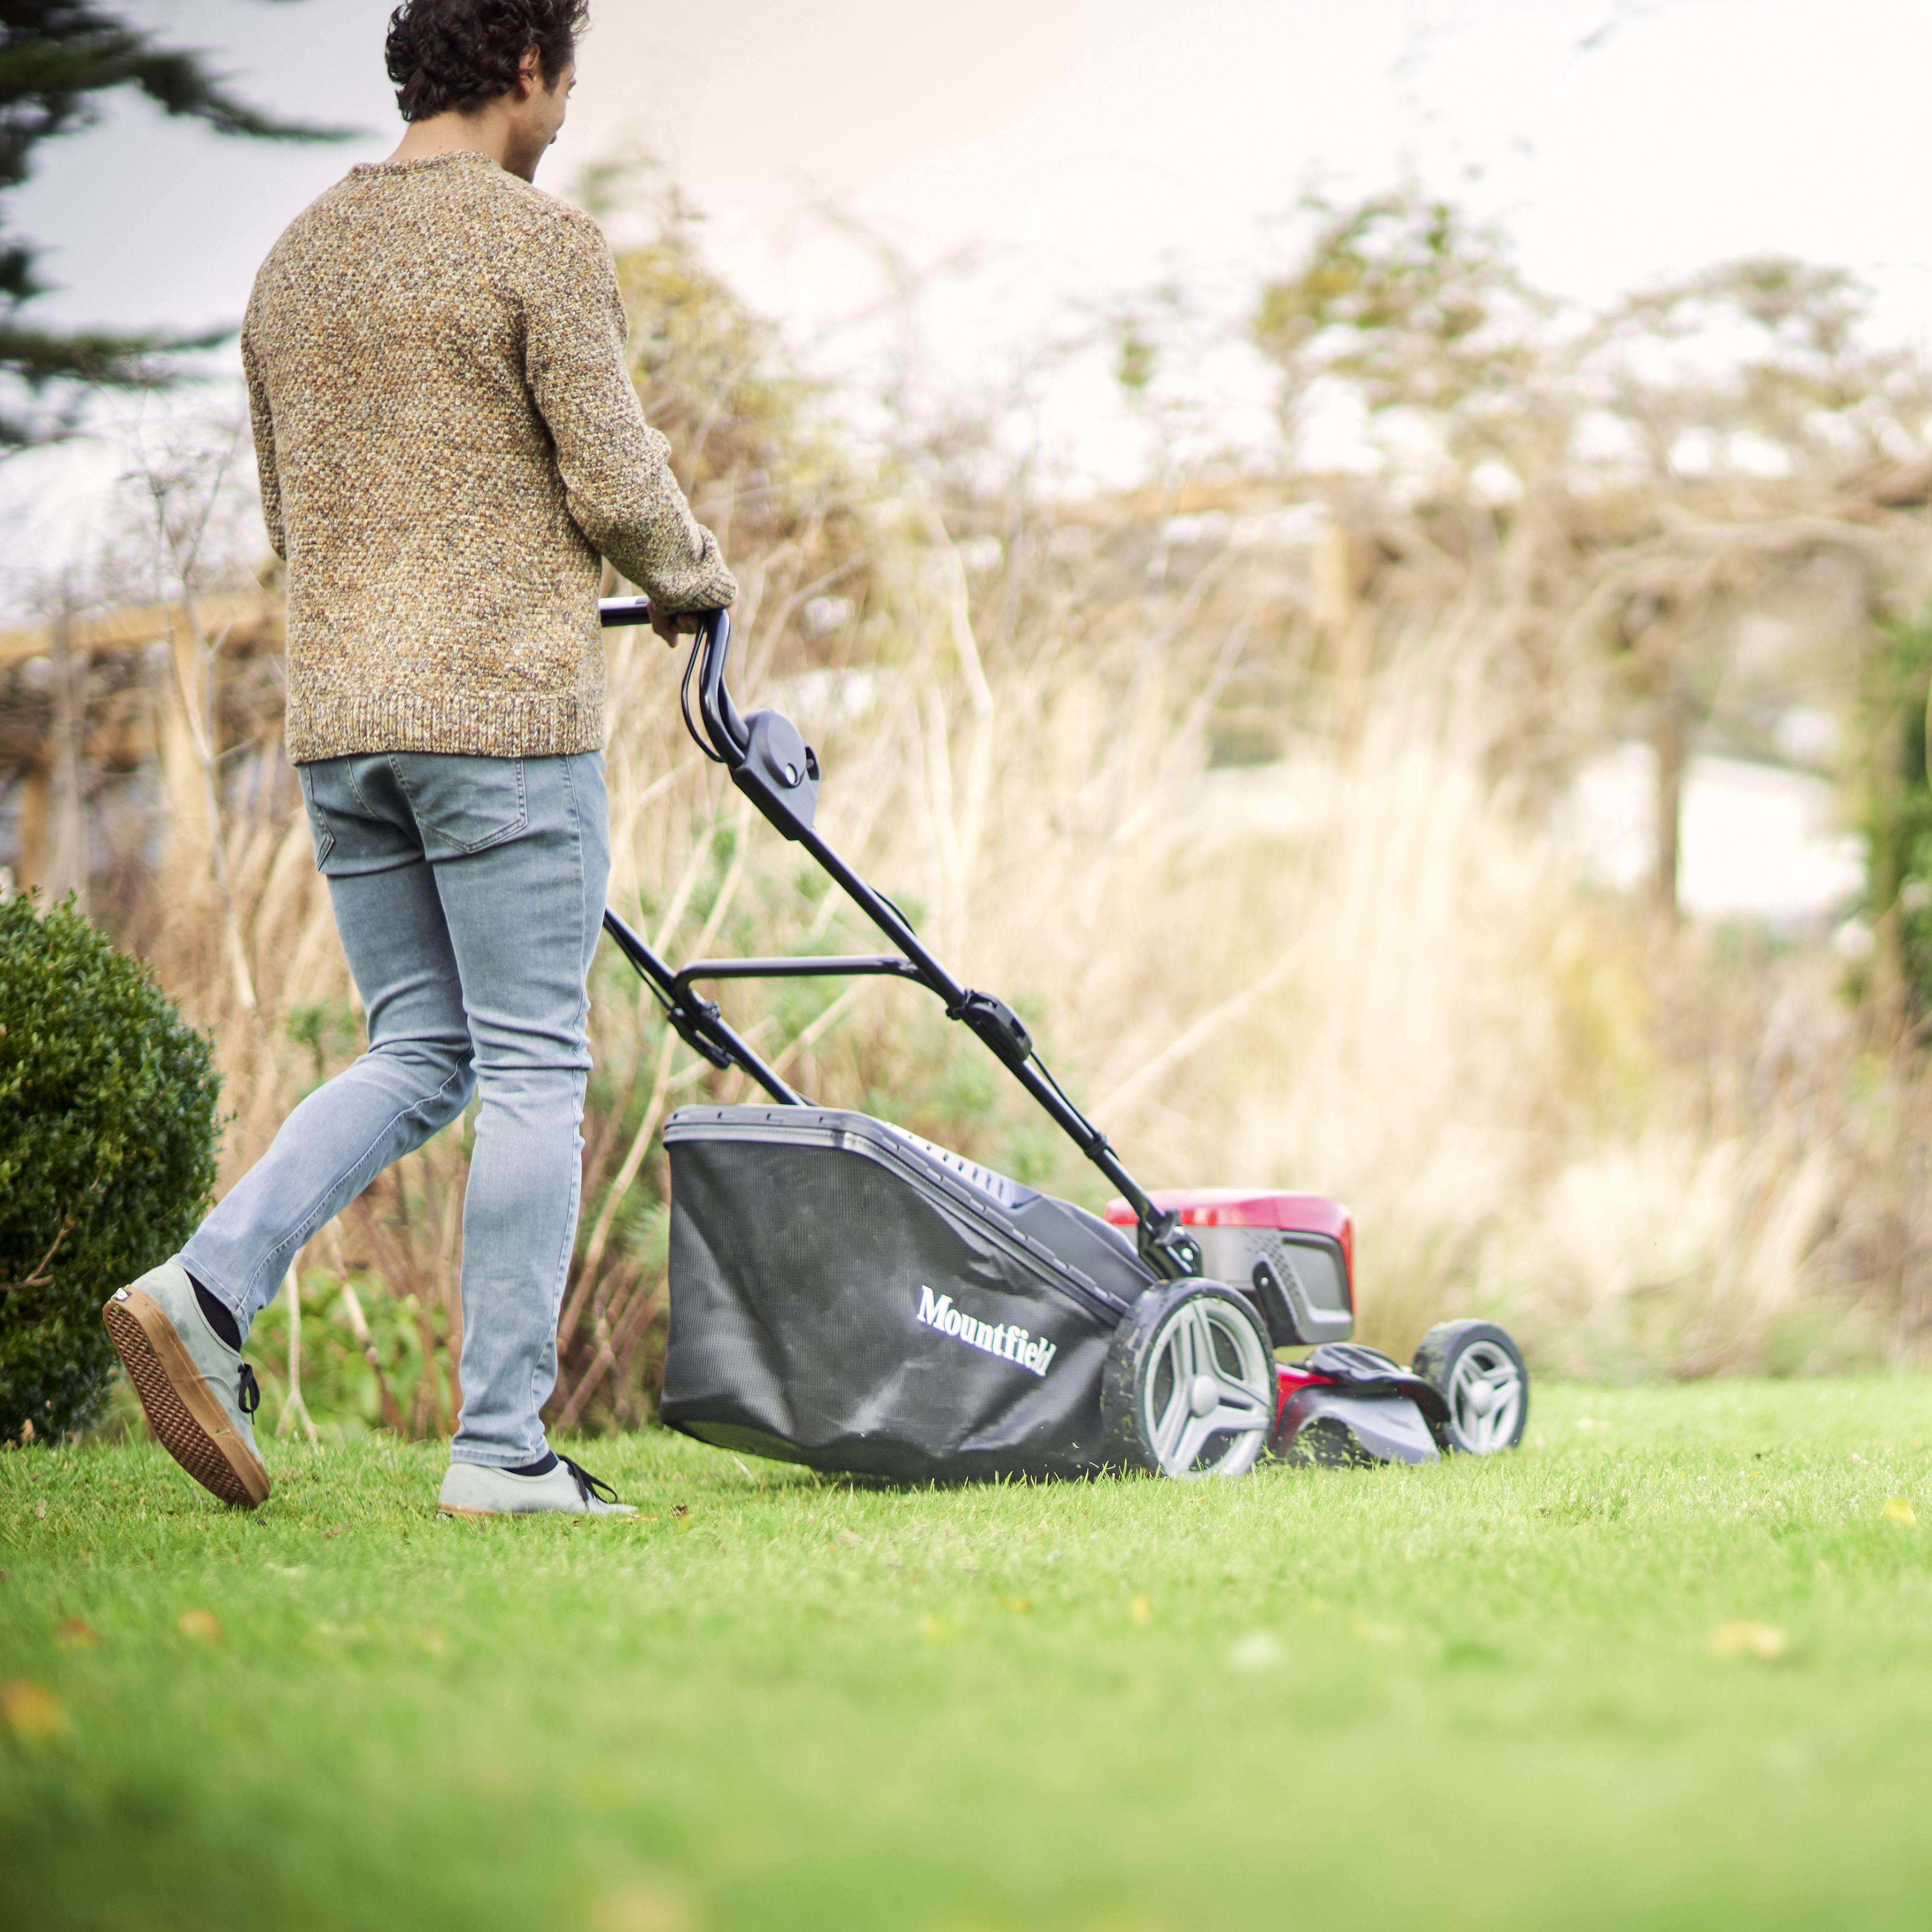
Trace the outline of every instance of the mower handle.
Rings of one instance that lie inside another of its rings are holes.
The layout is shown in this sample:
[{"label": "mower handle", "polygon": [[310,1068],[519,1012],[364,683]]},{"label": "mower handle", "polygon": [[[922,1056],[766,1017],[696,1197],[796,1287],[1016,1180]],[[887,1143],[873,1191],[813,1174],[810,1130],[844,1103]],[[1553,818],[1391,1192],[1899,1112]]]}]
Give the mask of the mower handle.
[{"label": "mower handle", "polygon": [[[731,634],[728,611],[720,608],[698,614],[698,626],[681,694],[686,723],[700,748],[718,760],[734,767],[742,763],[749,748],[750,732],[724,684]],[[646,597],[599,599],[599,622],[604,628],[638,626],[651,622],[651,609]],[[695,672],[703,732],[690,714],[689,686]]]},{"label": "mower handle", "polygon": [[[783,977],[830,973],[892,975],[916,980],[944,1002],[947,1016],[971,1030],[1136,1209],[1140,1255],[1156,1275],[1172,1280],[1199,1273],[1200,1246],[1181,1228],[1177,1211],[1159,1208],[1122,1166],[1106,1136],[1089,1122],[1040,1064],[1028,1030],[1004,1001],[961,984],[930,952],[897,908],[860,878],[816,832],[812,822],[819,779],[816,758],[789,722],[772,711],[759,711],[748,722],[740,716],[724,682],[730,638],[729,614],[722,608],[699,613],[698,636],[684,673],[680,697],[686,724],[703,752],[729,769],[733,782],[786,838],[800,842],[884,934],[901,949],[902,956],[814,960],[784,968]],[[658,992],[671,1024],[714,1066],[736,1062],[782,1105],[803,1104],[801,1098],[722,1023],[714,1004],[692,998],[689,982],[698,976],[780,976],[778,962],[702,962],[676,975],[608,910],[604,926]],[[650,622],[646,598],[600,600],[600,622],[606,628]],[[691,716],[689,691],[695,674],[702,728]]]}]

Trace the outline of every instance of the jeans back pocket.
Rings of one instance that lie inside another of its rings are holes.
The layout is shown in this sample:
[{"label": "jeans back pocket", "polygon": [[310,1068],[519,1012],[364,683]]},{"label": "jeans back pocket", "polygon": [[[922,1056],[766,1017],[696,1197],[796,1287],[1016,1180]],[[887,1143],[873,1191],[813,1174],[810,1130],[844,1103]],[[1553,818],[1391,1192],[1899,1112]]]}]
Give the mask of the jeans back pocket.
[{"label": "jeans back pocket", "polygon": [[425,856],[432,860],[477,853],[520,835],[529,825],[529,805],[524,758],[468,754],[409,752],[391,754],[388,761],[413,812]]}]

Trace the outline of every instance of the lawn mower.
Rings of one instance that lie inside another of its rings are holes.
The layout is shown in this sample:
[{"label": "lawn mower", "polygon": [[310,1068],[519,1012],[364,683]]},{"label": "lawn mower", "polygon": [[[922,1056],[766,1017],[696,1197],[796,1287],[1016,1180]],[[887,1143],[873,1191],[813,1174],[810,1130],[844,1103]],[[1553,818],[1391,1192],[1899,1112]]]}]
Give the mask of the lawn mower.
[{"label": "lawn mower", "polygon": [[[757,1104],[685,1106],[664,1126],[670,1172],[668,1334],[661,1414],[664,1423],[711,1444],[832,1472],[904,1481],[1056,1478],[1134,1469],[1175,1478],[1244,1475],[1264,1456],[1318,1464],[1432,1461],[1448,1450],[1486,1454],[1519,1443],[1527,1416],[1528,1376],[1514,1342],[1490,1323],[1448,1322],[1425,1336],[1410,1367],[1354,1342],[1353,1225],[1346,1209],[1322,1197],[1276,1191],[1146,1192],[1051,1075],[1022,1021],[1003,1000],[956,980],[890,899],[862,880],[814,829],[820,764],[793,722],[772,710],[741,716],[726,686],[730,622],[722,610],[701,617],[680,694],[691,736],[780,835],[802,847],[897,950],[864,956],[698,960],[674,970],[614,910],[603,924],[689,1048],[716,1069],[738,1068],[767,1098]],[[815,1105],[765,1061],[698,988],[736,980],[866,976],[901,978],[923,988],[984,1045],[1118,1192],[1103,1217],[1044,1194],[874,1117]],[[647,623],[646,599],[604,599],[605,626]],[[1274,1352],[1313,1345],[1305,1358],[1284,1364]]]}]

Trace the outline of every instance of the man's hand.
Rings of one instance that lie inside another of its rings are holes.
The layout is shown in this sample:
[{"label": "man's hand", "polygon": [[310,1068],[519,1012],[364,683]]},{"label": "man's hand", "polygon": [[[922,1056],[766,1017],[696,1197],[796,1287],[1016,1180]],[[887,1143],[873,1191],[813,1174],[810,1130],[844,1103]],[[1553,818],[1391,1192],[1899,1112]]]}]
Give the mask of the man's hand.
[{"label": "man's hand", "polygon": [[699,629],[699,614],[694,612],[674,613],[664,612],[654,604],[650,607],[650,626],[668,647],[675,648],[680,640],[680,636],[694,634]]}]

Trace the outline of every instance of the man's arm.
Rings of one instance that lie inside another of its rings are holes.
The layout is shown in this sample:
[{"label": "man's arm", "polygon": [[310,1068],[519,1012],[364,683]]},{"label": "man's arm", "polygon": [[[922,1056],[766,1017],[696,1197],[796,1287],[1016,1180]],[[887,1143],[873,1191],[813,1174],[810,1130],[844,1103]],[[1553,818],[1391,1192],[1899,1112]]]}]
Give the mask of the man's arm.
[{"label": "man's arm", "polygon": [[734,602],[738,590],[712,534],[694,519],[670,466],[668,443],[646,423],[629,376],[624,351],[627,328],[613,265],[594,226],[573,220],[560,223],[547,272],[532,277],[526,302],[525,374],[552,438],[571,514],[588,541],[667,615],[718,608]]},{"label": "man's arm", "polygon": [[259,477],[262,510],[271,544],[277,555],[286,560],[286,552],[272,418],[266,386],[246,327],[241,343]]}]

